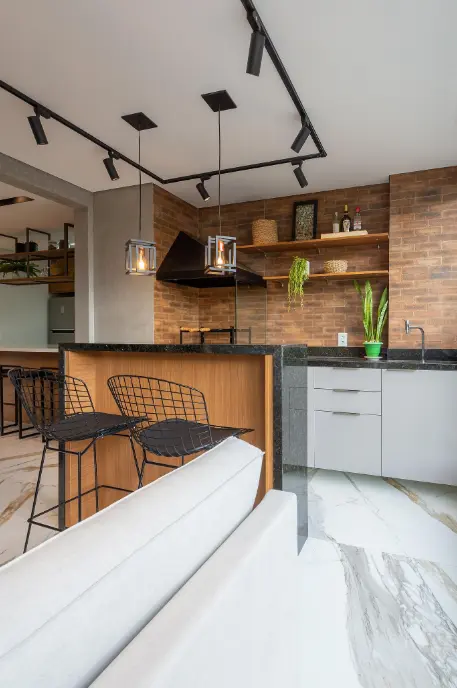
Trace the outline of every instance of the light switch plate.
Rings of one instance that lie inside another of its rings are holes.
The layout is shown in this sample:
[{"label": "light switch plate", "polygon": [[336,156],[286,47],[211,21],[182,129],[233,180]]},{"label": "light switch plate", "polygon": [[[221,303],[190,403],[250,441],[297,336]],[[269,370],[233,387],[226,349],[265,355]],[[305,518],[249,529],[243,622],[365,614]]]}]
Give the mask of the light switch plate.
[{"label": "light switch plate", "polygon": [[347,343],[348,339],[347,333],[338,333],[338,346],[341,347],[347,347]]}]

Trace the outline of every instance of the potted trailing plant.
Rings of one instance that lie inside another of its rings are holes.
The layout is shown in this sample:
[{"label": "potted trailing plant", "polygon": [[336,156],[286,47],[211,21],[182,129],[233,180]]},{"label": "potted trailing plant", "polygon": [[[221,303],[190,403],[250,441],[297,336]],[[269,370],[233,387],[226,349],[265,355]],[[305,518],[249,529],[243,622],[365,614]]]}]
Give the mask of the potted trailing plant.
[{"label": "potted trailing plant", "polygon": [[4,260],[0,261],[0,272],[5,279],[7,274],[11,274],[17,276],[15,277],[20,277],[22,273],[29,277],[35,277],[39,276],[39,271],[38,266],[32,263],[29,264],[28,275],[27,274],[27,261],[24,259],[17,260],[9,259]]},{"label": "potted trailing plant", "polygon": [[373,297],[372,288],[370,282],[366,280],[364,291],[356,280],[354,285],[362,300],[363,323],[366,339],[364,343],[367,358],[380,358],[382,343],[381,336],[387,319],[388,303],[388,291],[386,287],[382,293],[378,307],[377,316],[377,322],[374,324],[373,315]]},{"label": "potted trailing plant", "polygon": [[289,306],[299,298],[300,300],[301,307],[303,307],[303,301],[304,291],[303,286],[305,281],[309,280],[310,268],[310,263],[306,258],[295,257],[289,272],[288,292]]}]

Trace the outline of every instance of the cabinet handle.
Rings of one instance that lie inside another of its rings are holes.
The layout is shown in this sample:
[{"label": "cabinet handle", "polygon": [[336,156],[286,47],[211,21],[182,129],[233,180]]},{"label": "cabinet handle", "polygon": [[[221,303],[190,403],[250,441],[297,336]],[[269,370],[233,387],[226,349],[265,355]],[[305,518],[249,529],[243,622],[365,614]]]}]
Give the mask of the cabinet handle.
[{"label": "cabinet handle", "polygon": [[361,390],[349,389],[334,389],[331,391],[339,393],[359,393],[360,391]]},{"label": "cabinet handle", "polygon": [[360,413],[352,412],[334,411],[333,410],[332,414],[337,415],[344,415],[355,416],[359,416],[362,414]]}]

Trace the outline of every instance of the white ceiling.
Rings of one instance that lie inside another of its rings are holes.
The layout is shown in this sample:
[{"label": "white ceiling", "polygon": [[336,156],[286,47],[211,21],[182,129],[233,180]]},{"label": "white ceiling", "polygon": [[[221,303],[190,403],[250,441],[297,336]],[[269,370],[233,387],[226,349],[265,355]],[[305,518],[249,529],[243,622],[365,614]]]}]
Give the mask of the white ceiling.
[{"label": "white ceiling", "polygon": [[47,231],[62,230],[65,222],[73,222],[73,209],[22,190],[0,182],[0,199],[10,198],[16,196],[26,196],[33,199],[32,201],[13,205],[0,207],[0,232],[25,237],[25,228],[29,227],[37,229],[43,229]]},{"label": "white ceiling", "polygon": [[[227,88],[239,108],[223,114],[223,166],[238,165],[292,155],[290,146],[299,128],[298,115],[266,54],[259,79],[245,73],[250,31],[240,0],[46,0],[1,0],[0,47],[2,78],[134,159],[137,154],[136,132],[120,119],[122,114],[143,110],[160,126],[143,134],[143,164],[165,178],[217,168],[217,120],[201,98],[201,93]],[[457,2],[450,0],[256,0],[258,8],[329,156],[304,164],[311,191],[385,181],[390,173],[456,164],[457,160],[457,90],[455,86]],[[111,183],[102,164],[103,151],[52,121],[43,121],[50,145],[36,146],[26,119],[31,112],[28,106],[1,90],[0,95],[0,151],[92,191],[137,183],[136,171],[119,162],[120,182]],[[224,176],[222,202],[233,202],[298,193],[299,188],[289,165]],[[202,204],[193,182],[166,188],[196,205]],[[206,185],[216,201],[216,179]],[[315,149],[309,141],[303,152]]]}]

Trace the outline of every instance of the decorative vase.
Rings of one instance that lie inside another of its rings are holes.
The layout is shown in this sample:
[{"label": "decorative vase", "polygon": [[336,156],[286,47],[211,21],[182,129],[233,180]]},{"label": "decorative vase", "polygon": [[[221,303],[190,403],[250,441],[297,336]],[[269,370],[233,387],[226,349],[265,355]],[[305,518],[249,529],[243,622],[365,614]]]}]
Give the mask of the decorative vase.
[{"label": "decorative vase", "polygon": [[381,352],[382,342],[365,342],[364,345],[367,358],[380,358]]}]

